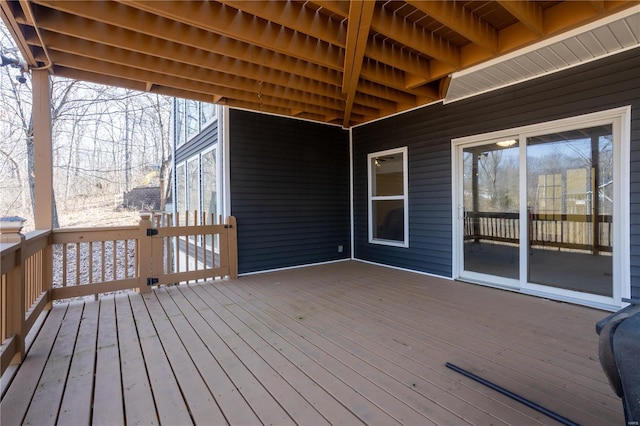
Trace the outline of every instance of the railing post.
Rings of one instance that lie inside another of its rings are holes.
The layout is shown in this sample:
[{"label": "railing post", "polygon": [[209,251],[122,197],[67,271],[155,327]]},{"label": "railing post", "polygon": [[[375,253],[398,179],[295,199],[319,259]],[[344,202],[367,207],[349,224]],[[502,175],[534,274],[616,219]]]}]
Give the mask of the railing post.
[{"label": "railing post", "polygon": [[140,293],[146,293],[151,291],[151,287],[147,285],[147,279],[151,277],[152,247],[151,237],[147,235],[147,229],[152,228],[151,213],[140,213],[141,218],[139,224],[138,247],[138,257],[137,261],[139,289]]},{"label": "railing post", "polygon": [[229,277],[233,279],[238,278],[238,264],[237,241],[237,224],[235,216],[230,216],[226,218],[227,232],[227,245],[229,264]]},{"label": "railing post", "polygon": [[7,273],[6,303],[7,315],[7,336],[13,335],[15,340],[15,354],[11,361],[11,364],[21,363],[24,358],[25,348],[25,315],[26,311],[25,302],[25,260],[24,256],[25,250],[25,237],[20,232],[22,228],[22,221],[7,222],[3,221],[0,227],[0,243],[7,244],[19,244],[20,248],[17,250],[15,258],[16,262],[12,270]]},{"label": "railing post", "polygon": [[[162,275],[165,271],[164,270],[164,238],[153,238],[149,237],[151,244],[151,253],[152,257],[150,259],[151,265],[151,269],[150,273],[154,276]],[[151,219],[155,227],[158,228],[162,227],[162,219],[160,216],[156,216]]]}]

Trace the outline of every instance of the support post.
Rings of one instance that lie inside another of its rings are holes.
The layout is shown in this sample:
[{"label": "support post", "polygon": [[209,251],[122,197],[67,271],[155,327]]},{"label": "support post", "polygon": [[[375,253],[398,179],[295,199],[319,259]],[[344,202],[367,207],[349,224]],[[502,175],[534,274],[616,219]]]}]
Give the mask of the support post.
[{"label": "support post", "polygon": [[[41,230],[53,230],[53,191],[52,174],[53,166],[52,143],[51,102],[50,80],[48,70],[32,70],[33,123],[34,167],[34,203],[36,207],[34,212],[34,220],[35,228]],[[47,295],[49,309],[51,302],[51,295],[53,275],[53,248],[49,244],[43,252],[43,289]]]},{"label": "support post", "polygon": [[48,70],[32,70],[33,98],[33,124],[34,155],[35,207],[34,216],[36,229],[53,229],[53,217],[52,152],[51,110],[50,85]]}]

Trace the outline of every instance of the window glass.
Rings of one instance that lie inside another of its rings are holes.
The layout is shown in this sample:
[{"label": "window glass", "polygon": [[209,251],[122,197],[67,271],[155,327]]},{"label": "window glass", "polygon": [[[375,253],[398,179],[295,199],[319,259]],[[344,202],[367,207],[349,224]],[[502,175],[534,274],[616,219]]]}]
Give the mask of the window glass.
[{"label": "window glass", "polygon": [[201,128],[203,128],[206,124],[214,119],[216,115],[216,105],[208,103],[201,103],[200,108],[201,106]]},{"label": "window glass", "polygon": [[176,211],[180,216],[180,220],[178,221],[178,225],[184,225],[184,217],[186,210],[186,178],[185,171],[186,167],[185,163],[182,163],[176,167]]},{"label": "window glass", "polygon": [[407,230],[407,198],[406,189],[408,184],[407,175],[407,147],[399,149],[375,153],[368,155],[369,183],[369,242],[407,247],[408,243]]},{"label": "window glass", "polygon": [[198,103],[197,101],[187,100],[186,103],[186,117],[187,135],[187,139],[189,139],[197,134],[200,130],[200,120]]},{"label": "window glass", "polygon": [[189,223],[193,224],[194,211],[200,211],[200,198],[199,194],[200,188],[200,174],[199,159],[195,158],[187,162],[187,189],[188,193],[187,202],[187,208],[189,211]]},{"label": "window glass", "polygon": [[372,176],[373,196],[386,196],[403,195],[404,190],[403,167],[403,153],[394,153],[391,154],[376,156],[371,159],[372,163],[371,171],[373,171]]},{"label": "window glass", "polygon": [[211,221],[211,215],[213,215],[213,219],[217,220],[218,211],[217,206],[217,188],[216,165],[216,151],[215,148],[202,154],[202,181],[203,203],[203,213],[205,213],[207,217],[207,221]]},{"label": "window glass", "polygon": [[613,228],[614,224],[613,207],[614,199],[613,186],[613,126],[608,124],[595,127],[576,130],[555,132],[527,138],[527,204],[529,213],[528,230],[530,252],[528,274],[529,282],[563,289],[580,291],[613,298]]},{"label": "window glass", "polygon": [[175,130],[175,134],[176,146],[180,146],[186,142],[186,135],[185,112],[185,101],[181,99],[175,99],[175,111],[174,116]]}]

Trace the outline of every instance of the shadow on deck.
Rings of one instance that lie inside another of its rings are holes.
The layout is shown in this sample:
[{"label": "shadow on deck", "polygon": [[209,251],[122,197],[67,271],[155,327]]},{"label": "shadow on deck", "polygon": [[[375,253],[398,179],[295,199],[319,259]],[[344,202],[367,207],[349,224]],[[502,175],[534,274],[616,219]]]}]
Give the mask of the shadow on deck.
[{"label": "shadow on deck", "polygon": [[551,419],[444,367],[447,361],[460,366],[580,424],[623,424],[621,401],[613,395],[599,366],[594,324],[608,313],[582,307],[355,262],[343,262],[248,276],[239,279],[163,288],[144,295],[135,293],[54,306],[10,386],[6,390],[0,407],[2,424],[158,424],[370,424],[555,424]]}]

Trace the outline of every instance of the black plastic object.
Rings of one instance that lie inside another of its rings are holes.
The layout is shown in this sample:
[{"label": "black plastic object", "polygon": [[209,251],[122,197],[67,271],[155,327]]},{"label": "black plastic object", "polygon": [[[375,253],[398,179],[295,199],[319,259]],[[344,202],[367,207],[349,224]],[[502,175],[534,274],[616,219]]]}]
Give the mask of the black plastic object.
[{"label": "black plastic object", "polygon": [[578,426],[578,424],[540,405],[518,395],[487,380],[448,362],[444,365],[449,368],[490,388],[523,404],[567,426]]},{"label": "black plastic object", "polygon": [[614,392],[621,398],[627,425],[640,425],[640,368],[637,368],[640,364],[640,304],[633,304],[614,313],[599,321],[596,325],[596,331],[599,335],[599,358],[602,367]]}]

